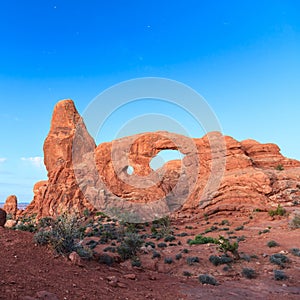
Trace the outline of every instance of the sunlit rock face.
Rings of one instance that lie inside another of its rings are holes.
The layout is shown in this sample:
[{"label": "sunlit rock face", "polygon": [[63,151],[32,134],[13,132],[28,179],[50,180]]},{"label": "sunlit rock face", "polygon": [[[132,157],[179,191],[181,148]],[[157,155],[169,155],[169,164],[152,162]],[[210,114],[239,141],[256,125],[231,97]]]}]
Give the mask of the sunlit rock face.
[{"label": "sunlit rock face", "polygon": [[[34,187],[34,199],[23,213],[30,214],[36,213],[38,217],[58,215],[65,211],[83,214],[84,210],[101,210],[115,215],[130,214],[142,221],[161,216],[177,211],[202,211],[209,214],[221,211],[264,209],[280,202],[290,206],[300,200],[300,162],[281,155],[279,147],[274,144],[261,144],[253,140],[246,140],[241,142],[217,132],[211,132],[201,138],[193,139],[180,135],[163,131],[140,134],[123,138],[96,146],[72,100],[64,100],[57,103],[54,109],[49,133],[44,144],[44,160],[48,173],[48,180],[36,183]],[[168,161],[160,168],[154,171],[150,166],[151,160],[162,150],[178,150],[183,155],[182,159]]]}]

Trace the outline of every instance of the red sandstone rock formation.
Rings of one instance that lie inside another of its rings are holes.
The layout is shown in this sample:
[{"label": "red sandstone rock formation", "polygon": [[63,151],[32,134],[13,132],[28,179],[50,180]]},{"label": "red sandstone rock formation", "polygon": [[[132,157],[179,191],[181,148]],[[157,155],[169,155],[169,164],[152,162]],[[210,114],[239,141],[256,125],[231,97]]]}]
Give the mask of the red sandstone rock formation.
[{"label": "red sandstone rock formation", "polygon": [[9,195],[6,200],[3,208],[6,212],[8,214],[12,217],[11,218],[15,219],[18,211],[18,207],[17,198],[15,195]]},{"label": "red sandstone rock formation", "polygon": [[[64,100],[57,103],[54,109],[49,133],[44,144],[44,161],[48,174],[48,181],[37,182],[34,187],[34,199],[26,209],[24,213],[29,214],[37,213],[37,217],[60,214],[65,211],[76,212],[81,212],[86,208],[92,210],[93,206],[85,199],[77,184],[74,173],[73,164],[74,159],[78,161],[86,154],[95,150],[95,143],[87,131],[82,119],[78,113],[72,100]],[[79,132],[78,139],[74,135]],[[76,142],[73,148],[74,139]]]},{"label": "red sandstone rock formation", "polygon": [[[96,147],[74,105],[70,99],[58,103],[54,110],[50,130],[44,145],[45,164],[48,171],[48,181],[38,182],[34,188],[34,199],[24,213],[37,213],[38,217],[58,214],[66,210],[82,213],[85,208],[104,210],[115,215],[136,214],[143,220],[159,217],[174,211],[200,210],[208,214],[225,210],[252,210],[256,208],[265,209],[282,202],[287,206],[300,202],[300,162],[281,155],[279,147],[273,144],[261,144],[252,140],[239,142],[232,138],[213,131],[199,139],[192,139],[176,134],[165,132],[146,133],[119,139],[109,143],[103,143]],[[185,156],[182,160],[170,161],[154,172],[149,166],[151,159],[164,149],[177,149]],[[128,174],[127,169],[133,167],[133,174]]]}]

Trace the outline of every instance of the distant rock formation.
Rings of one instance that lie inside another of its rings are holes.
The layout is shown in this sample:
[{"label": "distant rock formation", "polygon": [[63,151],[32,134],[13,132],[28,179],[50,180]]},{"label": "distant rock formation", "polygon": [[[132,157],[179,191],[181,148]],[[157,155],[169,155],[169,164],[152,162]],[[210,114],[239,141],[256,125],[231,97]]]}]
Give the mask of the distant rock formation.
[{"label": "distant rock formation", "polygon": [[12,219],[15,219],[17,215],[18,209],[18,204],[17,197],[15,195],[12,195],[8,196],[3,207],[7,214],[9,214]]},{"label": "distant rock formation", "polygon": [[[53,114],[50,131],[44,143],[44,160],[48,173],[48,180],[36,183],[34,187],[34,199],[24,212],[28,214],[37,213],[38,217],[56,215],[66,211],[82,213],[85,209],[92,210],[96,209],[114,212],[138,213],[142,220],[155,216],[160,217],[170,212],[179,211],[199,210],[207,214],[223,211],[263,209],[282,203],[289,206],[300,202],[300,162],[281,155],[279,147],[274,144],[261,144],[253,140],[238,141],[228,136],[224,136],[217,132],[210,132],[202,138],[193,139],[180,135],[167,132],[151,132],[123,138],[96,146],[94,141],[87,131],[83,121],[71,100],[63,100],[56,105]],[[150,168],[150,162],[160,151],[168,149],[179,150],[184,156],[182,160],[169,161],[161,168],[155,171]],[[133,168],[133,174],[128,173],[128,168]]]}]

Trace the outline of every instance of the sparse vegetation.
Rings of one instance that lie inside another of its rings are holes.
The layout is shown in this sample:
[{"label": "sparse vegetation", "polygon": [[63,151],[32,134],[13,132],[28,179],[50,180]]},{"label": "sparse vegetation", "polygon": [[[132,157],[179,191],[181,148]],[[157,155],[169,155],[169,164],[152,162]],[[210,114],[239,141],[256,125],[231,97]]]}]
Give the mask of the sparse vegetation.
[{"label": "sparse vegetation", "polygon": [[289,276],[285,275],[284,271],[280,270],[274,270],[274,279],[279,281],[288,279],[288,277]]},{"label": "sparse vegetation", "polygon": [[194,240],[189,240],[189,245],[200,244],[206,244],[211,243],[215,244],[217,243],[217,239],[211,237],[207,237],[202,235],[197,235]]},{"label": "sparse vegetation", "polygon": [[267,245],[269,248],[276,247],[280,245],[275,241],[272,240],[268,242]]},{"label": "sparse vegetation", "polygon": [[291,221],[290,222],[290,228],[295,229],[300,228],[300,214],[295,214],[295,215]]},{"label": "sparse vegetation", "polygon": [[193,275],[188,271],[183,271],[183,276],[190,277]]},{"label": "sparse vegetation", "polygon": [[283,165],[281,164],[279,164],[274,168],[278,171],[283,171],[284,169]]},{"label": "sparse vegetation", "polygon": [[200,276],[199,274],[198,280],[203,284],[217,285],[217,281],[213,276],[206,274],[201,274]]},{"label": "sparse vegetation", "polygon": [[233,262],[233,259],[230,257],[226,255],[218,256],[212,255],[209,257],[209,261],[215,266],[217,266],[223,264],[227,264]]},{"label": "sparse vegetation", "polygon": [[82,247],[78,244],[78,240],[81,236],[80,225],[77,217],[73,215],[64,214],[56,219],[57,220],[51,219],[43,220],[40,226],[46,226],[47,223],[52,224],[48,227],[41,227],[39,231],[34,236],[34,240],[39,244],[43,245],[48,244],[59,254],[63,255],[67,255],[73,251],[77,251],[78,249],[79,254],[83,252]]},{"label": "sparse vegetation", "polygon": [[276,215],[280,216],[284,216],[286,213],[286,211],[279,203],[278,206],[276,209],[277,210],[269,210],[268,212],[271,217],[278,216]]},{"label": "sparse vegetation", "polygon": [[242,276],[249,279],[253,279],[257,277],[257,275],[254,269],[248,268],[243,268],[242,271]]},{"label": "sparse vegetation", "polygon": [[139,234],[135,233],[127,233],[124,238],[120,245],[120,246],[117,247],[117,251],[118,253],[121,257],[124,260],[135,257],[139,249],[140,249],[144,242],[141,238]]},{"label": "sparse vegetation", "polygon": [[164,263],[167,264],[172,264],[173,263],[173,259],[171,257],[167,257],[164,259]]},{"label": "sparse vegetation", "polygon": [[285,263],[288,263],[289,261],[288,257],[280,253],[276,253],[278,254],[274,254],[270,256],[269,261],[274,264],[278,265],[284,268],[285,267]]},{"label": "sparse vegetation", "polygon": [[300,257],[300,249],[298,248],[293,248],[290,250],[293,255]]},{"label": "sparse vegetation", "polygon": [[199,263],[199,258],[197,257],[187,257],[186,261],[188,265],[193,265],[195,263]]}]

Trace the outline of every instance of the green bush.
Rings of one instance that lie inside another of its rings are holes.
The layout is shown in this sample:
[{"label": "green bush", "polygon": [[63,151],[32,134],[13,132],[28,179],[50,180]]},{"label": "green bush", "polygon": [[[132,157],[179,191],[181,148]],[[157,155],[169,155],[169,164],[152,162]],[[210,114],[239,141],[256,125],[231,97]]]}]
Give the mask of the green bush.
[{"label": "green bush", "polygon": [[45,245],[49,244],[51,237],[51,232],[49,231],[43,230],[38,231],[34,236],[34,239],[35,243],[39,244],[40,245]]},{"label": "green bush", "polygon": [[267,246],[271,248],[274,247],[279,246],[279,245],[276,241],[272,240],[268,242],[267,245]]},{"label": "green bush", "polygon": [[144,242],[141,238],[139,234],[135,233],[127,233],[125,237],[120,246],[117,247],[117,251],[123,260],[129,259],[130,258],[135,257],[139,249],[140,249]]},{"label": "green bush", "polygon": [[198,244],[205,244],[210,243],[217,244],[218,242],[218,240],[214,238],[210,237],[208,237],[201,235],[196,235],[194,240],[189,240],[189,245]]},{"label": "green bush", "polygon": [[[79,221],[75,216],[71,215],[64,214],[60,216],[55,220],[51,220],[51,226],[47,229],[41,228],[40,231],[35,234],[34,238],[37,243],[45,244],[49,243],[52,247],[58,254],[67,255],[76,250],[79,246],[77,241],[81,236]],[[43,226],[47,224],[42,224]]]},{"label": "green bush", "polygon": [[269,210],[269,212],[268,212],[271,217],[278,215],[279,216],[284,216],[286,213],[286,211],[279,203],[278,206],[276,209],[277,210]]},{"label": "green bush", "polygon": [[284,169],[283,165],[281,164],[279,164],[274,168],[278,171],[283,171]]}]

